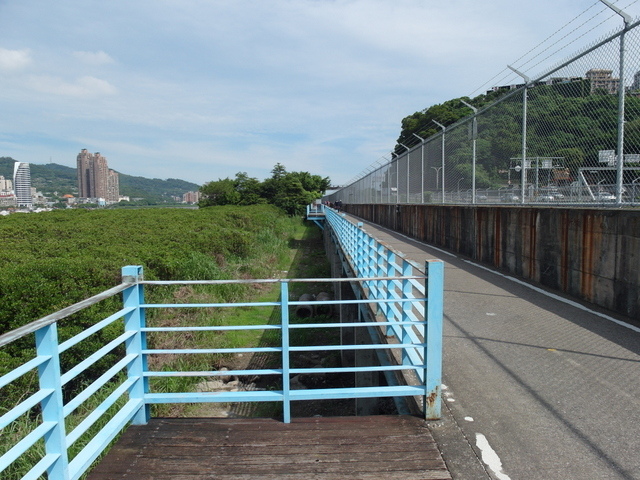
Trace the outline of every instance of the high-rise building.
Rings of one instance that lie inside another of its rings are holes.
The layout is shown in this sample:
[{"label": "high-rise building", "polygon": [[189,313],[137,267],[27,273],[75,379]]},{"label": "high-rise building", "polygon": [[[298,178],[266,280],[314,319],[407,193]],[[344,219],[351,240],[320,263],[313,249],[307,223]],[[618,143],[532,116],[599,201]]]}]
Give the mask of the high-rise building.
[{"label": "high-rise building", "polygon": [[106,200],[111,202],[115,202],[119,201],[119,177],[118,173],[113,170],[108,170],[107,179],[107,191]]},{"label": "high-rise building", "polygon": [[30,168],[28,163],[16,162],[14,165],[14,178],[13,180],[17,206],[31,207],[32,205],[31,187]]},{"label": "high-rise building", "polygon": [[5,193],[9,192],[13,190],[13,187],[12,180],[8,180],[4,178],[6,177],[0,175],[0,192],[5,192]]},{"label": "high-rise building", "polygon": [[77,170],[79,197],[84,198],[102,198],[109,202],[117,202],[119,199],[119,181],[117,172],[109,169],[107,163],[107,159],[98,152],[94,154],[87,151],[87,149],[82,149],[80,153],[77,157]]}]

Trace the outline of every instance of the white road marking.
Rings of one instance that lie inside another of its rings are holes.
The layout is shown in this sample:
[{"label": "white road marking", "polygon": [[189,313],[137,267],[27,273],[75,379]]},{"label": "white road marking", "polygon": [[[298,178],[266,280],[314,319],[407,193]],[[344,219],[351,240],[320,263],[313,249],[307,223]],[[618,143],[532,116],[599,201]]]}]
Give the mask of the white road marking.
[{"label": "white road marking", "polygon": [[483,462],[487,465],[499,480],[510,480],[510,477],[502,471],[502,464],[499,457],[488,442],[485,436],[479,433],[476,433],[476,446],[480,449]]}]

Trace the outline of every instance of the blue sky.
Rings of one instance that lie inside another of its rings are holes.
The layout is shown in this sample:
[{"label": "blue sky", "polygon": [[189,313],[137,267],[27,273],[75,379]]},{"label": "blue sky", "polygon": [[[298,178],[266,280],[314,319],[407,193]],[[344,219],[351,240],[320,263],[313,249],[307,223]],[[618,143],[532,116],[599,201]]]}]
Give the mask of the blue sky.
[{"label": "blue sky", "polygon": [[[586,34],[549,62],[553,64],[620,25],[622,20],[596,0],[539,0],[535,2],[449,0],[0,0],[0,155],[31,163],[55,163],[75,167],[76,156],[83,147],[106,156],[111,168],[126,174],[157,178],[179,178],[200,184],[242,172],[263,180],[278,161],[290,171],[302,170],[332,178],[333,184],[343,184],[394,148],[403,116],[463,95],[475,96],[495,84],[518,83],[513,74],[497,76],[508,65],[525,65],[526,54],[578,16],[574,23],[551,40]],[[634,17],[640,14],[637,0],[615,2]],[[534,77],[545,65],[524,71]]]}]

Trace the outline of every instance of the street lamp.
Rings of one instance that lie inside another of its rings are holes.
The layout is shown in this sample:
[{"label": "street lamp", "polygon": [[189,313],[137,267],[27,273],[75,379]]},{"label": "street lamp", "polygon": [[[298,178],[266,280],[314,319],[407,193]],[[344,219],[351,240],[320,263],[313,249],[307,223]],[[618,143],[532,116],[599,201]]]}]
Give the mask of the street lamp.
[{"label": "street lamp", "polygon": [[477,199],[475,197],[476,193],[476,150],[477,128],[477,117],[476,117],[478,109],[467,102],[463,100],[461,100],[462,103],[473,110],[474,113],[472,123],[472,130],[471,134],[472,140],[472,203],[475,204]]},{"label": "street lamp", "polygon": [[440,168],[442,169],[441,176],[442,174],[442,203],[445,204],[445,168],[444,170],[445,164],[445,139],[446,127],[440,123],[435,120],[431,120],[435,123],[442,129],[442,164]]},{"label": "street lamp", "polygon": [[430,167],[436,171],[436,192],[439,188],[439,173],[442,168],[442,166],[438,166],[440,167]]}]

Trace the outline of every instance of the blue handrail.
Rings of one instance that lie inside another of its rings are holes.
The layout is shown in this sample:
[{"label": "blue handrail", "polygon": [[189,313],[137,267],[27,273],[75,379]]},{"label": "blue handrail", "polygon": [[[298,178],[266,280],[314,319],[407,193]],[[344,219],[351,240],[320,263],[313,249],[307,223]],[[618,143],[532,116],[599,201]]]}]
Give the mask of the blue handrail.
[{"label": "blue handrail", "polygon": [[[46,474],[50,480],[76,480],[83,474],[116,436],[129,424],[144,424],[149,420],[151,404],[214,402],[282,402],[284,422],[291,420],[290,405],[292,401],[322,399],[422,396],[425,401],[425,418],[435,419],[440,417],[443,267],[441,262],[427,261],[425,271],[374,240],[359,225],[354,225],[336,212],[327,208],[325,212],[346,262],[362,288],[355,300],[289,301],[289,285],[294,282],[354,282],[354,278],[330,279],[286,279],[207,281],[144,281],[142,266],[127,266],[122,269],[123,283],[117,287],[21,328],[0,336],[0,347],[30,335],[34,337],[35,357],[0,377],[0,389],[35,371],[40,381],[37,392],[26,393],[24,399],[0,416],[0,429],[7,428],[27,416],[37,419],[36,426],[0,457],[0,475],[35,445],[44,444],[42,454],[23,478],[36,479]],[[275,283],[280,284],[280,300],[271,302],[160,304],[146,302],[144,291],[146,285],[253,283]],[[224,308],[245,307],[274,307],[280,310],[280,324],[191,327],[150,327],[146,325],[146,312],[151,309],[206,308]],[[147,337],[151,332],[217,331],[221,332],[243,329],[280,331],[281,345],[267,347],[245,348],[172,349],[148,348]],[[236,352],[276,352],[282,356],[279,367],[233,371],[155,371],[149,368],[149,355],[187,355],[203,353],[231,353]],[[223,375],[272,375],[281,378],[282,389],[233,392],[184,392],[172,393],[153,391],[149,380],[169,376],[218,376]],[[417,384],[368,387],[293,390],[290,384],[290,376],[305,373],[365,372],[363,371],[414,372],[420,380]],[[289,362],[290,353],[300,351],[329,350],[344,351],[373,348],[396,360],[372,367],[292,368]],[[290,330],[312,328],[337,329],[346,328],[381,329],[396,340],[369,345],[291,346],[289,340]],[[314,306],[352,304],[362,312],[368,309],[377,314],[364,321],[295,324],[289,322],[289,308],[310,304]],[[71,314],[121,293],[124,306],[88,329],[61,343],[57,339],[57,324]],[[59,355],[98,332],[119,325],[120,332],[114,339],[66,371],[61,371]],[[79,377],[107,354],[118,352],[119,358],[104,372],[71,398],[63,396],[64,385]],[[100,393],[102,399],[99,405],[78,420],[70,421],[88,399]],[[71,459],[70,449],[81,437],[85,441]]]}]

